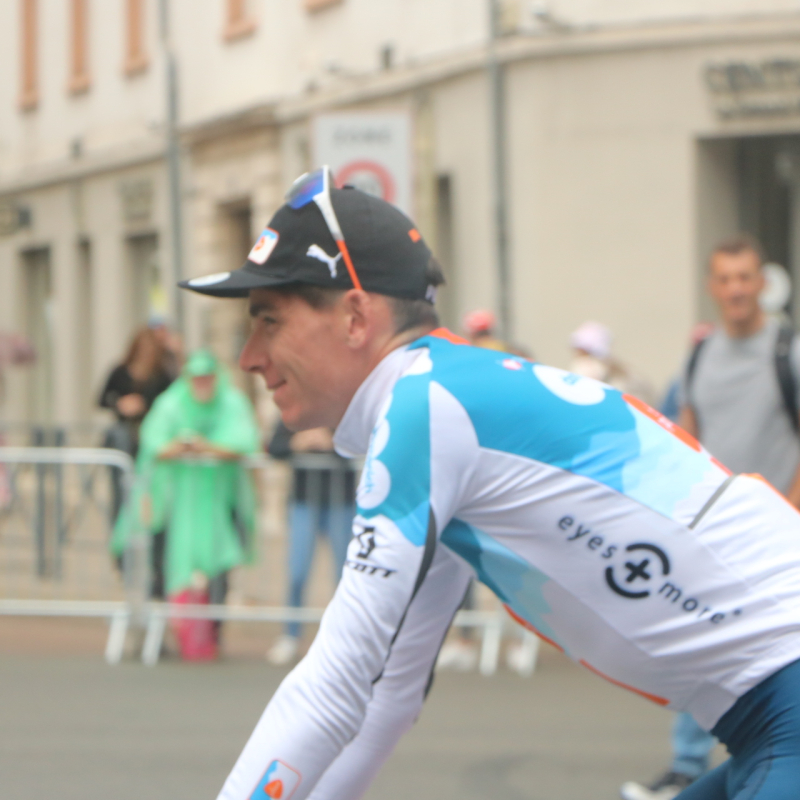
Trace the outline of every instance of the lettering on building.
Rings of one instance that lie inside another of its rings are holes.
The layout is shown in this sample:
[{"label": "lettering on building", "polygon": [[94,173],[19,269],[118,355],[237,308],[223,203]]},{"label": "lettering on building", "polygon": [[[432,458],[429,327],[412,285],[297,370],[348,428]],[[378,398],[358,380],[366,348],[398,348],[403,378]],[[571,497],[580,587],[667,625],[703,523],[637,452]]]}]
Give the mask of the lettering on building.
[{"label": "lettering on building", "polygon": [[711,63],[706,66],[704,76],[714,109],[718,117],[723,120],[751,119],[800,115],[800,59],[776,58],[758,62],[736,61]]}]

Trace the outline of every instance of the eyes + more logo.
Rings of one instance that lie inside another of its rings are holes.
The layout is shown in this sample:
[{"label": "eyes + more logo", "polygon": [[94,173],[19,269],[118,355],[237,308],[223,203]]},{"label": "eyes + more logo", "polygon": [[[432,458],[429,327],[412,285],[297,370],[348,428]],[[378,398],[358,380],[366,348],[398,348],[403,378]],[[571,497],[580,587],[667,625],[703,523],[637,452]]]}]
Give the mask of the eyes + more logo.
[{"label": "eyes + more logo", "polygon": [[544,365],[537,364],[533,366],[533,371],[538,380],[551,392],[563,400],[574,405],[595,405],[605,400],[605,389],[600,382],[571,373],[557,368]]},{"label": "eyes + more logo", "polygon": [[[647,543],[634,543],[626,547],[624,551],[632,553],[639,551],[645,551],[637,562],[630,560],[624,561],[624,568],[627,572],[621,583],[617,580],[614,566],[606,567],[605,574],[606,582],[611,589],[621,596],[632,599],[642,599],[651,595],[649,589],[636,590],[634,586],[648,585],[656,572],[651,564],[652,556],[656,556],[660,565],[662,578],[670,573],[670,562],[665,552],[657,546]],[[650,553],[649,558],[645,553]]]},{"label": "eyes + more logo", "polygon": [[608,588],[618,596],[629,601],[643,601],[650,598],[671,604],[678,611],[695,616],[716,625],[729,617],[737,617],[742,613],[741,609],[721,611],[705,604],[698,598],[693,596],[671,576],[672,564],[668,553],[662,548],[650,542],[635,542],[624,547],[610,541],[602,534],[569,515],[565,515],[557,523],[559,530],[567,533],[566,544],[579,545],[597,554],[607,565],[603,570],[604,581]]}]

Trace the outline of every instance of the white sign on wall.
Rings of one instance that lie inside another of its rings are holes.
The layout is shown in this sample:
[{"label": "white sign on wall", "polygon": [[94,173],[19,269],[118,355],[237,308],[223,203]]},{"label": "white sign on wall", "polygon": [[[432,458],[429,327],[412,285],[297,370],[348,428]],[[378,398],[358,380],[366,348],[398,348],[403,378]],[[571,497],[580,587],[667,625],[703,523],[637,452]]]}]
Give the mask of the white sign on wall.
[{"label": "white sign on wall", "polygon": [[319,115],[314,119],[313,150],[315,166],[330,165],[337,186],[349,184],[391,202],[408,215],[412,216],[412,178],[410,120],[406,113],[343,113]]}]

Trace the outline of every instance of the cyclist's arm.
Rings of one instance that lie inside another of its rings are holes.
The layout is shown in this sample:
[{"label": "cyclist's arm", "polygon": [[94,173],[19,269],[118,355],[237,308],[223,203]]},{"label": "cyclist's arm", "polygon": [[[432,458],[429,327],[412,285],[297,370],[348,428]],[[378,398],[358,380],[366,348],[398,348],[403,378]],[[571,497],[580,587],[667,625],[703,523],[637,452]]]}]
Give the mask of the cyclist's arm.
[{"label": "cyclist's arm", "polygon": [[[444,414],[432,442],[428,375],[417,374],[401,380],[394,388],[392,403],[375,426],[358,493],[359,510],[343,576],[308,655],[282,683],[263,715],[222,790],[219,800],[246,800],[268,796],[259,785],[281,771],[296,788],[283,787],[283,800],[304,800],[325,771],[360,730],[373,694],[379,698],[382,676],[391,674],[390,653],[418,637],[419,646],[408,674],[420,667],[426,675],[460,597],[428,610],[435,635],[425,633],[424,615],[417,615],[415,602],[434,561],[438,534],[454,513],[463,482],[459,479],[471,458],[460,452],[470,440],[455,414]],[[434,461],[444,477],[431,481]],[[385,716],[378,726],[401,725]],[[459,594],[457,577],[451,594]]]},{"label": "cyclist's arm", "polygon": [[[285,774],[282,797],[305,798],[331,763],[360,730],[375,684],[379,685],[396,636],[411,609],[411,602],[423,582],[435,551],[436,532],[432,518],[423,545],[413,544],[388,518],[372,519],[360,539],[352,540],[343,577],[321,623],[320,629],[305,659],[287,676],[270,702],[221,791],[220,800],[247,800],[253,796],[262,800],[269,795],[258,788],[266,771],[276,760],[281,762],[272,772]],[[429,652],[419,656],[432,662],[438,643],[430,639],[423,644]],[[285,784],[298,783],[292,795]],[[376,546],[362,558],[372,540]],[[452,607],[436,614],[452,614]]]},{"label": "cyclist's arm", "polygon": [[310,800],[357,800],[367,789],[400,738],[416,721],[431,683],[434,663],[453,616],[462,600],[472,573],[466,564],[441,545],[437,551],[427,577],[410,607],[404,625],[393,647],[382,676],[375,685],[360,732],[345,748],[324,774],[310,796]]}]

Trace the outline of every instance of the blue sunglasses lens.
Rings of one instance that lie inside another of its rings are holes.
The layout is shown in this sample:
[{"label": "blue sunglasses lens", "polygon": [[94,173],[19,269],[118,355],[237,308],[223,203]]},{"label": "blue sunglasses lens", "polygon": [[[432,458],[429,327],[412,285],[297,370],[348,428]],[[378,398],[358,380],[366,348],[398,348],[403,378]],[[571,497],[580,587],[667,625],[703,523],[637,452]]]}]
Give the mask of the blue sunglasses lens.
[{"label": "blue sunglasses lens", "polygon": [[286,194],[286,201],[289,206],[294,209],[299,209],[313,201],[314,197],[319,194],[324,190],[325,182],[324,169],[319,169],[298,178]]}]

